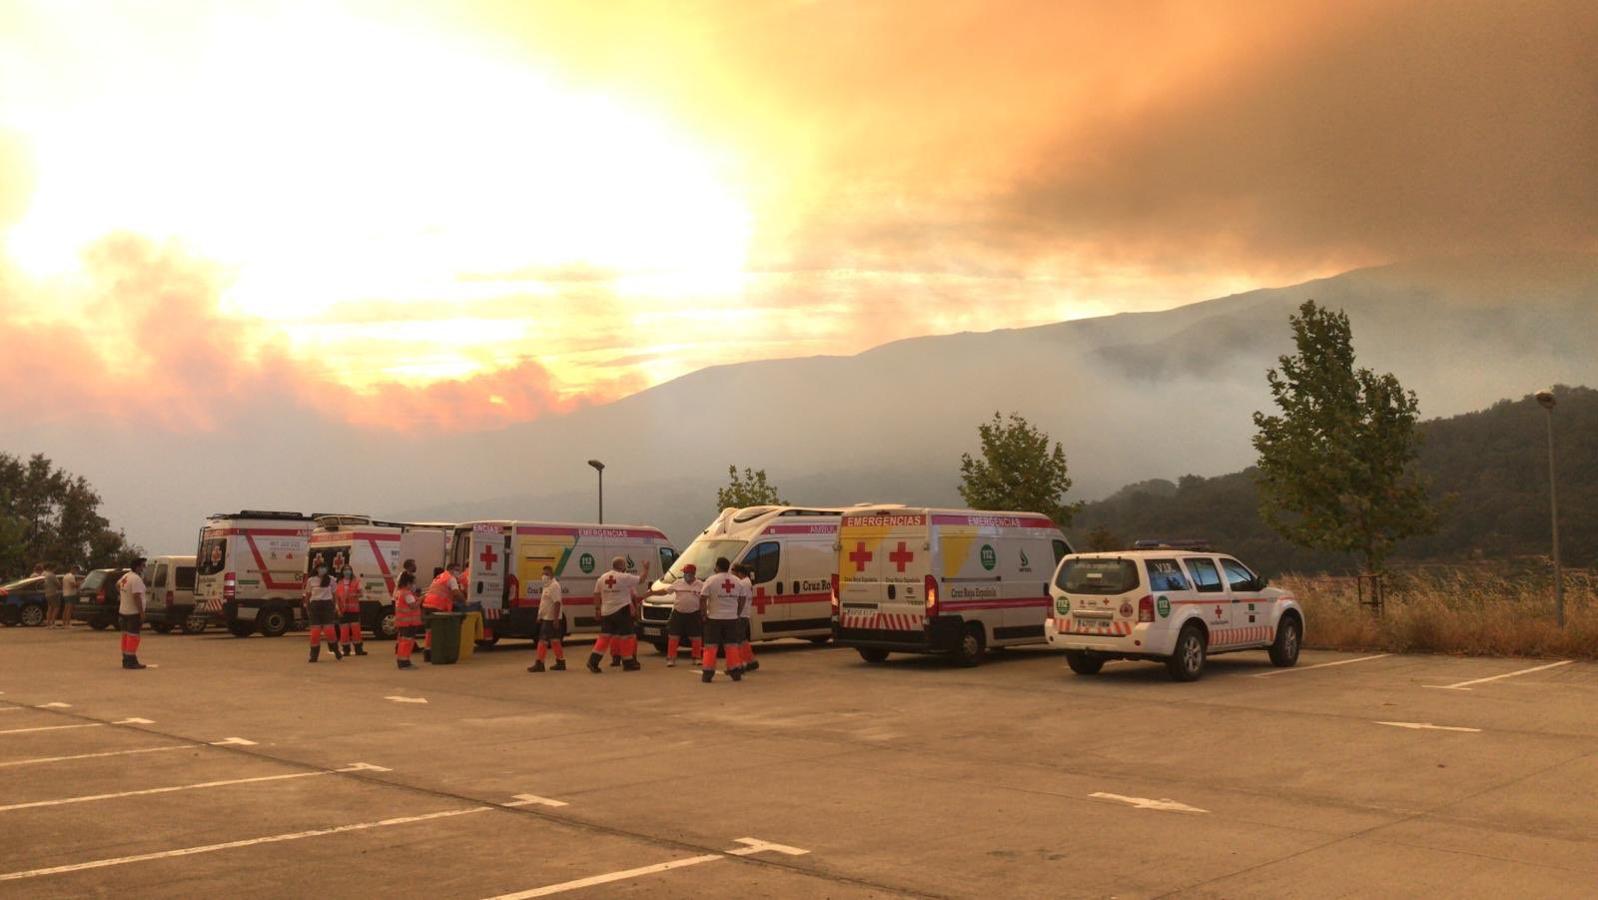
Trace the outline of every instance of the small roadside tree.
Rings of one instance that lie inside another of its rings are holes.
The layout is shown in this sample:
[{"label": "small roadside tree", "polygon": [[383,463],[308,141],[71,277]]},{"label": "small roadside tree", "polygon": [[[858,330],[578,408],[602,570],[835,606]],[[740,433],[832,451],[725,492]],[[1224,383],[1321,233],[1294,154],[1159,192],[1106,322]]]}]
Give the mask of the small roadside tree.
[{"label": "small roadside tree", "polygon": [[1437,518],[1413,465],[1418,451],[1416,394],[1404,391],[1395,376],[1356,367],[1349,318],[1341,311],[1334,312],[1307,300],[1290,319],[1297,353],[1279,358],[1279,368],[1268,370],[1267,378],[1278,414],[1254,413],[1254,446],[1258,453],[1261,517],[1284,538],[1300,546],[1355,555],[1365,572],[1378,573],[1397,541],[1435,530]]},{"label": "small roadside tree", "polygon": [[729,467],[730,484],[717,490],[717,513],[726,508],[733,507],[739,508],[764,505],[788,505],[779,495],[777,488],[768,482],[765,470],[752,470],[746,466],[741,476],[735,465]]},{"label": "small roadside tree", "polygon": [[992,420],[979,426],[981,457],[976,459],[969,453],[962,454],[960,495],[970,507],[978,509],[1028,511],[1044,514],[1061,527],[1068,525],[1081,504],[1066,504],[1064,498],[1072,485],[1062,445],[1055,441],[1051,451],[1049,437],[1016,413],[1010,414],[1007,421],[996,411]]}]

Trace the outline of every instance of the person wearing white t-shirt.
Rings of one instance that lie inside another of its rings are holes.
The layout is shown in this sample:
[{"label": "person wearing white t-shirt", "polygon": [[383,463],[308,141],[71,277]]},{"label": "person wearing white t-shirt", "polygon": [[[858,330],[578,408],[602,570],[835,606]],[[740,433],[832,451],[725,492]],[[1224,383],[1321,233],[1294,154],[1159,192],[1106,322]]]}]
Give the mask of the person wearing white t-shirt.
[{"label": "person wearing white t-shirt", "polygon": [[555,576],[553,567],[545,565],[542,570],[543,581],[537,615],[538,626],[535,663],[527,669],[530,673],[545,672],[545,660],[548,650],[553,649],[555,657],[552,671],[564,671],[566,667],[562,642],[564,621],[563,588]]},{"label": "person wearing white t-shirt", "polygon": [[595,580],[595,598],[601,623],[601,632],[595,643],[587,664],[589,671],[596,674],[601,672],[599,665],[607,649],[616,657],[620,658],[626,671],[635,671],[642,668],[636,658],[637,639],[634,618],[634,604],[637,586],[648,576],[649,564],[646,560],[638,574],[628,573],[625,557],[618,556],[613,559],[610,571]]},{"label": "person wearing white t-shirt", "polygon": [[702,681],[707,684],[713,681],[718,648],[725,653],[727,673],[735,681],[741,680],[742,672],[739,663],[739,639],[741,614],[749,598],[747,583],[731,574],[729,561],[724,557],[716,560],[716,573],[704,581],[701,591],[702,604],[705,612],[704,643],[702,653]]},{"label": "person wearing white t-shirt", "polygon": [[752,581],[752,572],[747,566],[740,564],[734,566],[732,572],[744,582],[744,588],[749,601],[744,605],[740,618],[740,670],[746,672],[756,671],[760,664],[755,660],[752,645],[752,614],[754,606],[753,600],[754,592]]},{"label": "person wearing white t-shirt", "polygon": [[700,592],[703,584],[697,577],[697,568],[693,563],[682,566],[681,576],[668,586],[650,591],[651,596],[671,595],[674,599],[673,606],[667,625],[667,667],[674,667],[682,640],[687,639],[691,647],[691,659],[699,660],[702,650],[703,618]]},{"label": "person wearing white t-shirt", "polygon": [[117,582],[119,601],[118,617],[121,634],[122,668],[127,669],[143,669],[147,666],[139,661],[137,654],[141,639],[140,634],[145,606],[147,589],[142,577],[145,561],[142,557],[131,562],[129,570]]}]

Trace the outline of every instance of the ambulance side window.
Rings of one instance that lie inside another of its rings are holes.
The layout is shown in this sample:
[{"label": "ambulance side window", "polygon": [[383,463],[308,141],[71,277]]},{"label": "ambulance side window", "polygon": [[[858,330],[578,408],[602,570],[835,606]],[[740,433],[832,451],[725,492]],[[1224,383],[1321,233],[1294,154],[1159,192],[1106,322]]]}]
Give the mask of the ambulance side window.
[{"label": "ambulance side window", "polygon": [[1151,591],[1186,591],[1190,588],[1175,559],[1149,559],[1147,563]]},{"label": "ambulance side window", "polygon": [[677,552],[672,548],[667,546],[663,546],[659,548],[660,565],[659,572],[663,575],[668,572],[678,556]]},{"label": "ambulance side window", "polygon": [[1063,540],[1053,540],[1052,546],[1054,557],[1054,561],[1056,565],[1067,555],[1071,552],[1070,548]]},{"label": "ambulance side window", "polygon": [[1197,592],[1223,592],[1223,587],[1219,571],[1212,560],[1205,558],[1188,558],[1185,562]]},{"label": "ambulance side window", "polygon": [[779,570],[781,544],[774,542],[765,542],[754,547],[744,558],[743,562],[752,571],[751,582],[755,584],[761,584],[775,579]]},{"label": "ambulance side window", "polygon": [[178,566],[175,571],[175,586],[177,590],[184,591],[192,591],[195,587],[196,575],[196,571],[195,567],[189,566]]},{"label": "ambulance side window", "polygon": [[164,587],[164,583],[167,575],[168,567],[164,562],[156,566],[154,572],[149,580],[149,586],[153,589]]}]

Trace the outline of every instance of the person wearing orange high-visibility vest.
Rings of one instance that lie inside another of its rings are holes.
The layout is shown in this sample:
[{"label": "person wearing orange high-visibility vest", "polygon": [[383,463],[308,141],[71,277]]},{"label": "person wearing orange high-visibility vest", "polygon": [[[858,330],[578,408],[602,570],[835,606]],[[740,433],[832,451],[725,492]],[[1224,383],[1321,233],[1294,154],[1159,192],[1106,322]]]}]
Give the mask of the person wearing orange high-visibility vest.
[{"label": "person wearing orange high-visibility vest", "polygon": [[[457,604],[464,604],[466,597],[459,578],[462,567],[459,562],[451,562],[445,570],[435,577],[422,601],[424,610],[440,613],[453,611]],[[432,632],[428,629],[424,644],[424,660],[431,661],[431,642]]]},{"label": "person wearing orange high-visibility vest", "polygon": [[364,649],[364,633],[360,619],[360,605],[364,595],[362,584],[356,577],[351,567],[347,566],[338,575],[339,580],[333,592],[340,619],[339,638],[344,656],[352,655],[359,656],[368,655]]},{"label": "person wearing orange high-visibility vest", "polygon": [[403,571],[399,577],[393,599],[396,640],[395,648],[397,668],[402,669],[412,668],[411,656],[416,643],[415,637],[422,627],[422,612],[421,601],[415,593],[415,574],[411,571]]},{"label": "person wearing orange high-visibility vest", "polygon": [[640,582],[646,578],[649,570],[648,562],[644,563],[639,574],[627,573],[627,560],[621,556],[613,558],[611,570],[595,580],[595,598],[601,622],[601,633],[596,640],[587,664],[588,671],[595,674],[601,673],[599,663],[608,648],[614,656],[621,658],[624,671],[638,671],[641,667],[636,658],[637,639],[634,613],[635,591]]},{"label": "person wearing orange high-visibility vest", "polygon": [[748,600],[748,591],[745,582],[730,573],[730,562],[723,556],[715,561],[716,574],[704,580],[701,591],[702,605],[705,612],[704,642],[702,656],[702,681],[707,684],[713,681],[718,648],[725,653],[727,672],[734,682],[741,680],[742,672],[739,665],[740,625],[741,613]]}]

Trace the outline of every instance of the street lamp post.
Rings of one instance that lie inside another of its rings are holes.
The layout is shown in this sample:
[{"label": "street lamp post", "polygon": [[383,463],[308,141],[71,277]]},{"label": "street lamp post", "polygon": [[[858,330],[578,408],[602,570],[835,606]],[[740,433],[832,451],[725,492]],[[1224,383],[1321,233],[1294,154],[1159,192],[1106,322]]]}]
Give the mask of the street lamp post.
[{"label": "street lamp post", "polygon": [[605,464],[599,460],[595,459],[589,459],[586,464],[595,469],[598,475],[598,516],[597,520],[598,524],[603,524],[603,472],[605,468]]},{"label": "street lamp post", "polygon": [[1554,437],[1552,412],[1556,404],[1556,397],[1550,388],[1536,393],[1536,400],[1546,411],[1549,467],[1552,544],[1552,555],[1557,622],[1562,629],[1565,624],[1565,610],[1560,547]]}]

